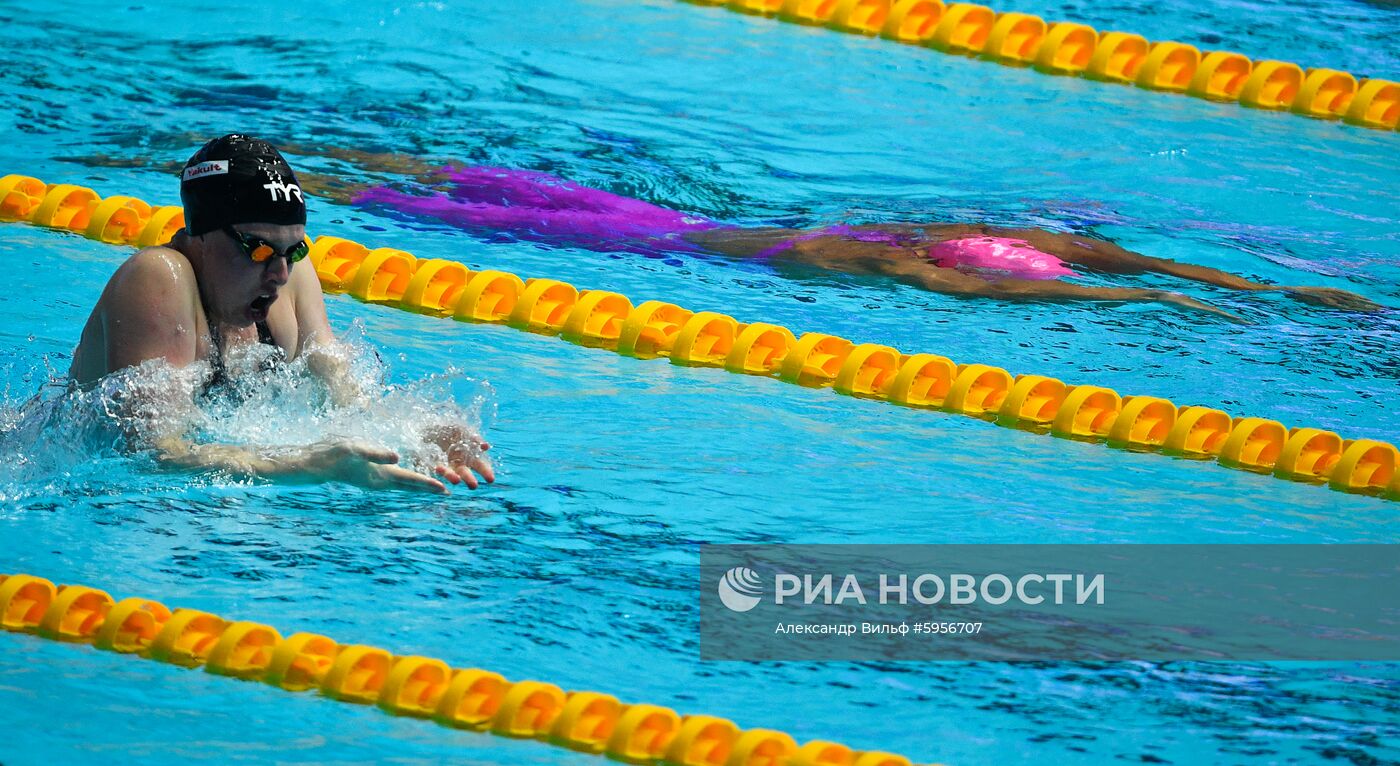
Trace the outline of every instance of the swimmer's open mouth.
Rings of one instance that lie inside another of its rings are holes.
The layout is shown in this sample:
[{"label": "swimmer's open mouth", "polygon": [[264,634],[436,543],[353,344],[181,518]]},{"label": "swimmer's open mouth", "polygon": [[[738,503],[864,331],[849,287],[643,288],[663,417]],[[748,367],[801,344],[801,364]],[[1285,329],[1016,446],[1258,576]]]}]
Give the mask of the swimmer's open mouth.
[{"label": "swimmer's open mouth", "polygon": [[249,313],[255,322],[259,322],[266,319],[271,304],[275,301],[276,297],[275,295],[260,295],[249,304]]}]

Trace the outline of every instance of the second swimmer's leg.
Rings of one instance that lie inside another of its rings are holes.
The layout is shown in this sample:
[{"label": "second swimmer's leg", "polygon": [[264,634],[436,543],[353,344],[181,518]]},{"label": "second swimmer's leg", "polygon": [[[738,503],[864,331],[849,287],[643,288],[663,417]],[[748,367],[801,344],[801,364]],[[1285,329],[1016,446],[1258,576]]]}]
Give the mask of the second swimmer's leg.
[{"label": "second swimmer's leg", "polygon": [[488,166],[451,166],[441,170],[440,178],[451,185],[450,195],[457,199],[484,204],[521,206],[549,210],[564,210],[611,214],[623,214],[654,211],[659,208],[639,200],[580,185],[544,172]]},{"label": "second swimmer's leg", "polygon": [[370,152],[328,145],[278,144],[284,152],[306,156],[321,156],[351,163],[364,170],[371,172],[413,176],[421,178],[431,178],[443,167],[443,163],[402,154]]}]

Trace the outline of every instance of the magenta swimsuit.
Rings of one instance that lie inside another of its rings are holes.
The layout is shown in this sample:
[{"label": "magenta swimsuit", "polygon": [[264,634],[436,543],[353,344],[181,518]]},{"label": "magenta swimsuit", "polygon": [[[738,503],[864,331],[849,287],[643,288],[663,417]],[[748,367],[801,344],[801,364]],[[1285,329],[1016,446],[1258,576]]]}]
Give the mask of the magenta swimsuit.
[{"label": "magenta swimsuit", "polygon": [[[435,218],[461,228],[488,236],[502,234],[549,244],[578,247],[603,252],[635,252],[649,255],[705,252],[703,248],[688,241],[684,234],[733,227],[638,200],[582,186],[541,172],[488,167],[446,167],[442,169],[452,186],[452,191],[425,196],[412,195],[386,187],[375,187],[354,195],[353,203],[382,207],[410,216]],[[1076,274],[1058,258],[1033,248],[1024,241],[997,237],[977,237],[935,243],[928,247],[929,258],[940,267],[959,269],[984,276],[1008,276],[1025,279],[1052,279]],[[801,235],[757,254],[760,260],[792,248],[798,242],[822,236],[843,236],[860,241],[881,242],[903,247],[922,246],[922,242],[889,232],[859,231],[847,226],[835,226]]]}]

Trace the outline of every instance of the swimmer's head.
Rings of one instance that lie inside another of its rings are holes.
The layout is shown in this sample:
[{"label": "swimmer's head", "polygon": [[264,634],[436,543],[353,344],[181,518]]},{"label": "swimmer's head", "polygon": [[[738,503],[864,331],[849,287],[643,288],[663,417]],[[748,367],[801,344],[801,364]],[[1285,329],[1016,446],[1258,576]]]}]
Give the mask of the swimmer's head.
[{"label": "swimmer's head", "polygon": [[220,323],[240,326],[265,321],[282,288],[289,283],[292,264],[306,256],[305,232],[306,210],[298,180],[280,153],[267,142],[234,133],[209,142],[191,157],[182,173],[181,194],[185,206],[186,232],[198,242],[183,250],[197,271],[200,294],[206,313]]},{"label": "swimmer's head", "polygon": [[300,186],[291,168],[275,147],[265,141],[239,134],[230,134],[208,142],[188,160],[182,172],[181,191],[187,233],[197,236],[237,224],[305,225],[306,209]]}]

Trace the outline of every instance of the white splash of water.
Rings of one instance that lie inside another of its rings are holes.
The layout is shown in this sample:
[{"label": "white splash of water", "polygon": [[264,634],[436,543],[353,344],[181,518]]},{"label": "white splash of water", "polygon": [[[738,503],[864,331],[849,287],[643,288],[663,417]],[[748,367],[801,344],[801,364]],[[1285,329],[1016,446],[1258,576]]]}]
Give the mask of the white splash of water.
[{"label": "white splash of water", "polygon": [[[443,424],[458,423],[479,435],[494,417],[494,395],[489,385],[454,368],[405,383],[390,383],[390,370],[355,327],[335,348],[324,351],[347,369],[346,379],[358,393],[349,403],[335,404],[327,386],[312,370],[305,355],[288,362],[274,361],[275,350],[256,344],[228,351],[224,382],[209,386],[214,371],[203,362],[179,369],[155,360],[110,375],[81,389],[49,369],[46,383],[24,403],[14,403],[7,391],[0,412],[0,498],[13,499],[108,479],[119,482],[135,473],[159,470],[148,447],[154,434],[183,434],[193,443],[238,445],[264,454],[285,453],[299,447],[337,439],[361,440],[399,452],[401,464],[425,473],[444,459],[443,450],[424,436]],[[185,476],[191,483],[206,483],[210,477]],[[233,482],[229,477],[216,477],[216,483]]]}]

